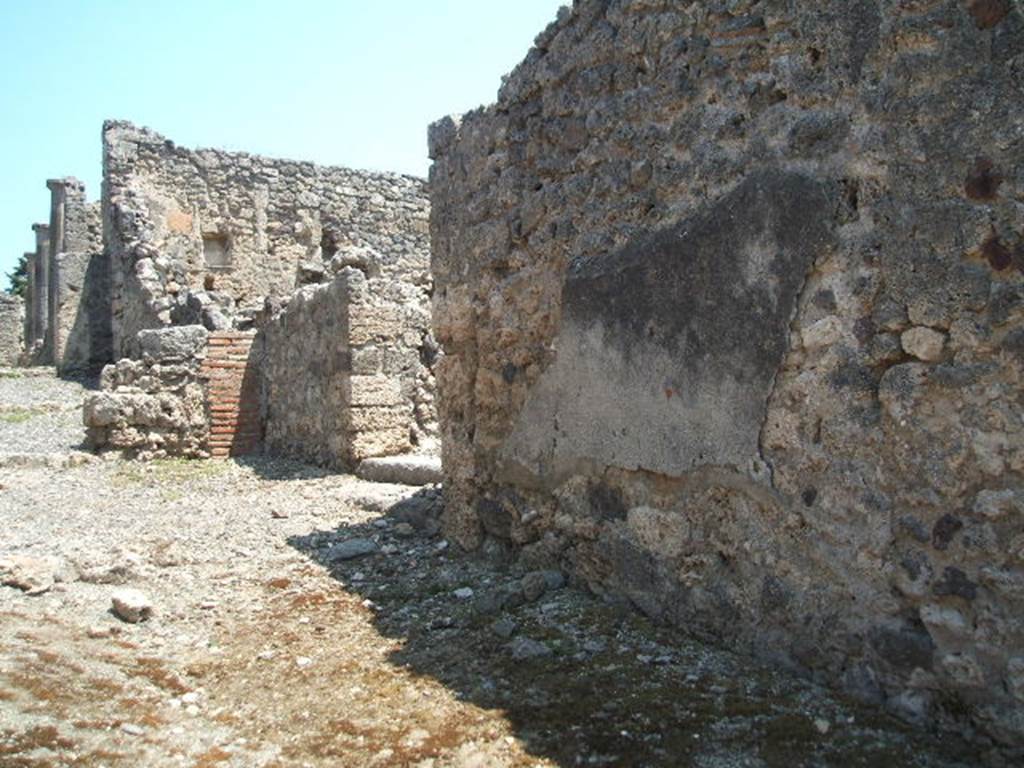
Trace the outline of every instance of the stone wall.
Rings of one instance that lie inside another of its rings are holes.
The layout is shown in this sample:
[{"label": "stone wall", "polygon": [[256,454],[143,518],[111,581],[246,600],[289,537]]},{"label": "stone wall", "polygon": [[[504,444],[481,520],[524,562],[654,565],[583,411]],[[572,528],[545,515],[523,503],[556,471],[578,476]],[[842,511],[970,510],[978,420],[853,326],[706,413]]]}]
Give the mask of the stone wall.
[{"label": "stone wall", "polygon": [[23,334],[25,313],[24,308],[24,303],[20,297],[0,292],[0,366],[14,366],[19,364],[23,351]]},{"label": "stone wall", "polygon": [[423,181],[411,177],[363,172],[212,150],[187,151],[149,130],[121,122],[107,122],[104,127],[104,237],[111,268],[114,346],[117,355],[134,354],[132,340],[137,330],[197,321],[214,330],[246,326],[263,307],[264,297],[287,297],[303,285],[323,281],[327,263],[346,249],[361,249],[382,276],[426,284],[428,274],[427,203]]},{"label": "stone wall", "polygon": [[426,286],[382,276],[370,277],[356,266],[345,266],[330,283],[301,289],[264,324],[264,394],[267,450],[329,466],[351,468],[364,458],[392,455],[416,450],[429,452],[433,448],[437,430],[433,400],[432,343]]},{"label": "stone wall", "polygon": [[[267,448],[329,465],[349,467],[363,458],[428,448],[436,437],[429,310],[428,202],[423,181],[405,176],[367,173],[213,150],[184,151],[150,130],[115,121],[104,125],[103,236],[107,258],[114,353],[139,359],[143,330],[200,324],[212,333],[199,374],[209,400],[209,439],[200,450],[228,456],[256,449],[265,431]],[[116,386],[132,388],[137,364],[126,364],[127,380]],[[190,438],[179,442],[187,454],[199,453]]]},{"label": "stone wall", "polygon": [[503,85],[496,104],[430,127],[434,329],[443,352],[437,371],[449,534],[466,547],[515,545],[530,563],[562,566],[597,591],[627,598],[650,615],[831,682],[915,722],[939,722],[1019,752],[1024,739],[1024,432],[1020,398],[1024,358],[1024,16],[1014,2],[751,2],[666,3],[584,0],[563,11]]},{"label": "stone wall", "polygon": [[99,391],[87,395],[83,407],[83,420],[87,430],[87,442],[95,451],[117,451],[131,458],[150,459],[172,456],[203,459],[209,456],[210,421],[203,367],[207,352],[208,333],[202,326],[184,326],[165,329],[145,330],[138,334],[139,358],[125,358],[103,368]]}]

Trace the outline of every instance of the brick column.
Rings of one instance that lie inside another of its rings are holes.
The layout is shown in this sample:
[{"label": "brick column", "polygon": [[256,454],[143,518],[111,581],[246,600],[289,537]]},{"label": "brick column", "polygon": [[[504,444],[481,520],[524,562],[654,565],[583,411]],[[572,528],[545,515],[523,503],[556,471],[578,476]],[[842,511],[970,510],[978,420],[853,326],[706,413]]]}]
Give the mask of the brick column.
[{"label": "brick column", "polygon": [[256,452],[262,441],[262,427],[260,413],[260,384],[258,363],[253,354],[255,332],[216,331],[209,334],[207,352],[200,374],[207,384],[207,400],[210,417],[209,451],[213,458],[225,458]]}]

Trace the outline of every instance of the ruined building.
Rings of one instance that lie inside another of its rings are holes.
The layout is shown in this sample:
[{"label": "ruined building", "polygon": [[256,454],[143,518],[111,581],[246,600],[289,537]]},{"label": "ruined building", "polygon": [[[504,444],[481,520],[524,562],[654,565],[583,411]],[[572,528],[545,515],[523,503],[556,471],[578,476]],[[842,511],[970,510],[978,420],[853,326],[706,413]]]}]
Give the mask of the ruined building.
[{"label": "ruined building", "polygon": [[430,127],[430,189],[417,179],[177,146],[151,131],[115,121],[104,126],[104,190],[99,213],[71,179],[55,183],[51,222],[38,228],[24,330],[30,357],[64,367],[112,361],[84,410],[93,446],[141,456],[226,456],[260,449],[338,467],[433,446],[435,374],[445,479],[447,535],[466,548],[513,554],[533,569],[560,568],[611,600],[628,600],[652,617],[832,684],[918,724],[939,724],[1024,758],[1024,448],[1021,393],[1024,368],[1024,13],[1014,0],[651,3],[646,0],[579,0],[540,35],[524,62],[505,79],[496,104]]},{"label": "ruined building", "polygon": [[95,371],[111,360],[109,307],[106,265],[103,252],[99,202],[87,202],[84,184],[72,177],[46,181],[51,197],[49,223],[33,225],[36,242],[35,252],[27,254],[28,271],[23,338],[25,362],[37,365],[53,365],[63,375]]},{"label": "ruined building", "polygon": [[101,391],[89,396],[84,407],[89,442],[98,450],[118,450],[134,456],[228,456],[263,450],[339,467],[353,467],[365,458],[437,451],[432,367],[436,353],[430,330],[428,204],[424,181],[408,176],[364,172],[213,150],[186,150],[148,129],[113,120],[103,126],[103,200],[88,203],[83,183],[71,178],[50,180],[51,209],[48,223],[35,225],[36,250],[27,256],[28,279],[25,303],[5,298],[0,310],[1,361],[54,366],[62,376],[102,372]]},{"label": "ruined building", "polygon": [[243,454],[259,448],[334,466],[351,466],[368,457],[430,450],[435,434],[429,300],[428,206],[424,182],[413,177],[362,172],[217,150],[184,150],[152,131],[121,122],[104,125],[103,241],[109,273],[109,305],[113,353],[120,360],[103,373],[103,391],[86,401],[86,419],[92,444],[144,456]]},{"label": "ruined building", "polygon": [[1024,349],[1024,16],[1015,2],[751,2],[666,3],[583,0],[564,10],[503,84],[496,104],[430,127],[434,328],[443,353],[437,368],[448,533],[466,547],[514,547],[525,562],[565,568],[596,591],[626,598],[650,615],[834,684],[912,721],[939,723],[1019,752],[1024,743],[1024,437],[1021,402]]}]

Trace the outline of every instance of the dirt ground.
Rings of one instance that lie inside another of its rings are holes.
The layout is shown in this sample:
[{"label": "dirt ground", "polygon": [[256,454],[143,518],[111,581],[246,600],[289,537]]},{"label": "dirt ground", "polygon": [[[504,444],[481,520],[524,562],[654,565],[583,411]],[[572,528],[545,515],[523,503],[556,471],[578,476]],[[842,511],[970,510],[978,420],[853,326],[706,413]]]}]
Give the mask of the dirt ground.
[{"label": "dirt ground", "polygon": [[[679,631],[654,626],[627,606],[593,597],[552,572],[524,573],[495,551],[474,558],[457,552],[438,533],[438,490],[376,484],[294,463],[264,458],[219,462],[162,461],[144,465],[112,460],[25,459],[27,423],[60,410],[25,406],[34,379],[10,376],[0,391],[19,418],[0,422],[0,449],[18,442],[19,460],[0,464],[0,558],[23,554],[46,563],[54,584],[38,595],[0,586],[0,767],[25,768],[64,766],[697,766],[704,768],[775,766],[968,766],[981,757],[956,739],[909,730],[896,721],[802,681],[685,638]],[[142,590],[154,605],[151,620],[125,624],[111,612],[111,594],[125,586]],[[81,394],[65,387],[61,396],[72,400]],[[44,440],[48,452],[61,440]]]}]

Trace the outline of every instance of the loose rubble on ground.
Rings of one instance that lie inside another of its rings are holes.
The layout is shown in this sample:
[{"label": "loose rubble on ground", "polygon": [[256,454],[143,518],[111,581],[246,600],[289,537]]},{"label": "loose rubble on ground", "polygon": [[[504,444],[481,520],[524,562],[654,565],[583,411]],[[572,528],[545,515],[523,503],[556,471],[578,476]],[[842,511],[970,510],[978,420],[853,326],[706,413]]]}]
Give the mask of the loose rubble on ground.
[{"label": "loose rubble on ground", "polygon": [[[0,473],[0,714],[0,766],[467,766],[683,765],[706,766],[969,766],[978,756],[959,741],[907,729],[874,709],[864,709],[797,677],[764,668],[648,622],[626,605],[581,592],[556,571],[516,567],[498,550],[465,557],[439,533],[439,489],[375,483],[289,461],[256,458],[230,461],[25,461]],[[31,404],[32,393],[58,385],[52,379],[1,377],[3,405]],[[15,423],[0,419],[0,446],[9,446],[33,419],[52,418],[44,412]],[[82,391],[61,383],[68,407]]]}]

